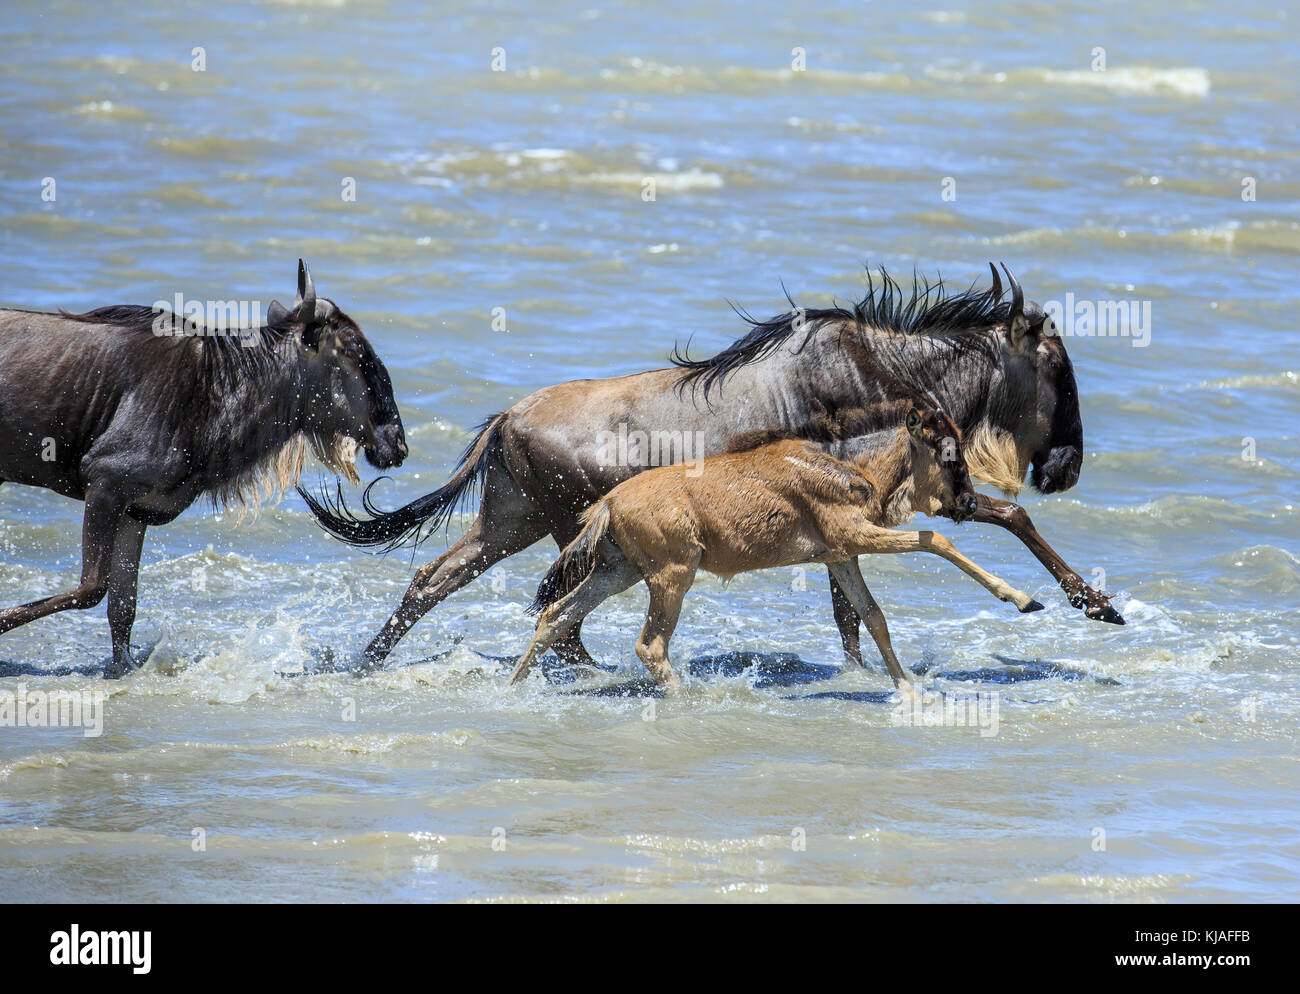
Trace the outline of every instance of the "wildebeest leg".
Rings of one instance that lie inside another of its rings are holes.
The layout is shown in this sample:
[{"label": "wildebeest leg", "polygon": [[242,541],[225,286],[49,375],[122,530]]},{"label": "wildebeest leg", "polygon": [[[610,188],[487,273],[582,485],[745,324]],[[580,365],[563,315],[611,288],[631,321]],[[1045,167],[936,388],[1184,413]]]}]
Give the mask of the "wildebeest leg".
[{"label": "wildebeest leg", "polygon": [[482,510],[470,529],[441,556],[418,570],[398,608],[364,651],[363,669],[372,669],[381,664],[396,644],[424,614],[452,593],[469,583],[497,562],[522,550],[541,538],[546,532],[545,525],[524,521],[507,530],[499,530],[488,527]]},{"label": "wildebeest leg", "polygon": [[1092,619],[1120,625],[1126,623],[1118,611],[1111,606],[1109,598],[1092,588],[1074,572],[1036,530],[1027,512],[1015,503],[977,493],[977,508],[971,520],[998,525],[1016,535],[1055,578],[1066,594],[1072,606],[1084,609],[1086,616]]},{"label": "wildebeest leg", "polygon": [[631,587],[642,578],[638,570],[625,559],[617,563],[598,562],[594,570],[570,592],[544,610],[538,622],[534,636],[512,672],[508,685],[514,685],[524,678],[537,658],[580,624],[583,618],[606,599]]},{"label": "wildebeest leg", "polygon": [[136,612],[138,571],[145,529],[144,525],[128,515],[121,522],[113,552],[107,593],[108,605],[107,609],[113,648],[113,661],[104,673],[106,678],[115,679],[124,676],[134,668],[135,664],[130,652],[129,643]]},{"label": "wildebeest leg", "polygon": [[80,583],[74,590],[0,611],[0,634],[40,618],[69,609],[82,609],[95,606],[103,599],[107,590],[115,540],[129,499],[114,493],[111,486],[98,484],[87,493],[83,521],[82,551],[83,563]]},{"label": "wildebeest leg", "polygon": [[680,692],[681,684],[668,659],[668,644],[677,624],[685,595],[692,585],[699,555],[691,565],[677,564],[661,569],[646,579],[650,592],[650,602],[645,623],[635,647],[638,656],[658,683],[665,687],[669,694]]},{"label": "wildebeest leg", "polygon": [[830,574],[830,584],[833,615],[840,635],[847,666],[861,667],[865,665],[862,658],[860,644],[859,615],[835,578],[834,571],[827,569]]},{"label": "wildebeest leg", "polygon": [[893,651],[884,614],[872,596],[863,579],[856,559],[828,565],[828,569],[841,586],[841,590],[854,606],[856,615],[864,621],[878,648],[886,667],[896,686],[910,682],[907,672],[902,668]]}]

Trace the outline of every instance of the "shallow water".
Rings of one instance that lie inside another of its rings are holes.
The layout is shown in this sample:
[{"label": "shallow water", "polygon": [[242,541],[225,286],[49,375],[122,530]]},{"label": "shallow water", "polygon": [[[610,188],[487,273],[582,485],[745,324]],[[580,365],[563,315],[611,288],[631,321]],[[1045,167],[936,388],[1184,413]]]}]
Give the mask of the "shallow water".
[{"label": "shallow water", "polygon": [[[291,297],[297,256],[310,260],[319,288],[360,320],[392,372],[413,456],[377,494],[389,506],[441,485],[481,418],[554,381],[655,368],[678,341],[704,354],[742,333],[728,299],[762,316],[784,309],[781,280],[801,303],[856,296],[863,262],[977,280],[988,258],[1007,260],[1033,297],[1151,301],[1150,337],[1067,337],[1082,394],[1088,455],[1079,487],[1058,497],[1024,496],[1038,527],[1085,578],[1104,583],[1129,622],[1123,629],[1086,622],[1010,535],[947,525],[961,550],[1043,601],[1046,611],[1021,617],[936,559],[865,562],[901,659],[954,701],[996,693],[996,727],[911,725],[889,700],[883,669],[842,674],[823,571],[699,579],[672,647],[690,691],[674,702],[594,692],[642,679],[631,646],[645,603],[637,589],[610,602],[587,623],[589,643],[614,674],[571,684],[555,669],[506,695],[502,670],[531,630],[524,608],[554,548],[547,542],[501,564],[429,615],[398,648],[391,671],[361,679],[329,669],[359,651],[396,602],[413,571],[409,553],[375,559],[323,537],[295,496],[240,527],[200,506],[147,537],[136,640],[154,647],[144,672],[111,686],[95,678],[109,648],[102,610],[47,619],[0,637],[1,689],[107,691],[102,737],[71,729],[0,728],[0,898],[8,900],[1294,900],[1300,893],[1297,649],[1300,350],[1294,329],[1300,233],[1295,25],[1286,10],[1263,5],[984,4],[923,10],[906,4],[593,6],[589,7],[338,2],[113,9],[85,3],[8,6],[0,16],[1,304],[79,310],[120,301]],[[79,570],[79,505],[42,491],[0,487],[0,603],[70,588]]]}]

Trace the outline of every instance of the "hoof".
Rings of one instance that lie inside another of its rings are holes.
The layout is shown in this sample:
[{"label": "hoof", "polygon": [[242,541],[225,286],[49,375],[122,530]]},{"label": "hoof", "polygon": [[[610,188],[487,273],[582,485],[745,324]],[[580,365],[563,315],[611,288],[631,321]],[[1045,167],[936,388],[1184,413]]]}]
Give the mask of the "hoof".
[{"label": "hoof", "polygon": [[116,659],[106,665],[103,676],[107,680],[115,680],[120,679],[128,675],[139,667],[130,656],[121,659]]},{"label": "hoof", "polygon": [[1091,607],[1086,610],[1085,615],[1091,619],[1122,626],[1125,625],[1125,621],[1118,611],[1108,604],[1098,607]]},{"label": "hoof", "polygon": [[1026,606],[1020,609],[1020,613],[1029,613],[1044,610],[1044,605],[1036,600],[1031,600]]}]

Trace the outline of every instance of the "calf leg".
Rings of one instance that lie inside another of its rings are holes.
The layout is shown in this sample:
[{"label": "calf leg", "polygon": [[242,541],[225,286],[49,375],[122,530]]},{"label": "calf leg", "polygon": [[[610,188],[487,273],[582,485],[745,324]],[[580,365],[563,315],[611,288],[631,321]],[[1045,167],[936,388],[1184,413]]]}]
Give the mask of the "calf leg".
[{"label": "calf leg", "polygon": [[51,614],[71,609],[82,609],[95,606],[103,599],[108,587],[112,554],[127,501],[115,494],[111,486],[99,484],[87,492],[83,524],[82,542],[83,564],[80,584],[71,591],[0,611],[0,634]]},{"label": "calf leg", "polygon": [[1040,610],[1042,605],[996,576],[986,571],[957,551],[950,541],[943,536],[930,531],[906,532],[873,527],[860,537],[859,554],[883,553],[887,554],[917,551],[923,551],[938,555],[957,566],[1001,600],[1013,603],[1023,613]]},{"label": "calf leg", "polygon": [[1118,611],[1111,606],[1109,598],[1092,588],[1068,566],[1035,529],[1031,519],[1021,506],[1011,502],[977,493],[977,507],[971,520],[994,524],[1006,529],[1021,540],[1057,581],[1066,594],[1072,606],[1084,609],[1086,616],[1092,619],[1120,625],[1126,623]]},{"label": "calf leg", "polygon": [[664,686],[669,694],[680,692],[681,685],[668,660],[667,650],[669,641],[678,621],[684,596],[694,582],[695,566],[669,566],[646,579],[650,592],[650,603],[645,624],[636,645],[636,653],[658,683]]},{"label": "calf leg", "polygon": [[138,573],[145,526],[128,515],[123,518],[114,547],[107,591],[109,621],[113,650],[113,661],[104,673],[106,678],[119,678],[132,670],[135,665],[130,653],[129,642],[136,613]]},{"label": "calf leg", "polygon": [[888,671],[897,687],[909,682],[908,675],[897,660],[893,650],[884,614],[870,593],[861,575],[856,559],[832,564],[827,567],[839,585],[842,592],[865,623],[877,646]]},{"label": "calf leg", "polygon": [[535,661],[549,648],[578,626],[587,614],[606,599],[631,587],[642,578],[638,570],[624,558],[616,563],[598,562],[595,568],[578,586],[543,611],[533,638],[518,662],[507,683],[512,687],[524,678]]},{"label": "calf leg", "polygon": [[[554,642],[551,648],[564,663],[571,666],[587,666],[597,670],[596,663],[581,641],[581,618],[575,624],[568,628],[564,634]],[[562,551],[581,532],[581,527],[575,517],[565,521],[553,523],[552,533]]]}]

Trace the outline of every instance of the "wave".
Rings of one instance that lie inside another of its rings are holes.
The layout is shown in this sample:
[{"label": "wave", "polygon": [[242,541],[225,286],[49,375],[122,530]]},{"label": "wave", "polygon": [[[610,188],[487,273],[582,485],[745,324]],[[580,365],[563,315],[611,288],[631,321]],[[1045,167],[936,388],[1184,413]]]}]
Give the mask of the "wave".
[{"label": "wave", "polygon": [[1263,220],[1243,224],[1236,221],[1215,225],[1160,231],[1119,228],[1100,225],[1069,228],[1043,227],[1023,230],[981,239],[983,244],[1024,246],[1077,251],[1081,242],[1112,248],[1126,247],[1138,251],[1163,248],[1173,245],[1193,249],[1222,252],[1261,252],[1300,253],[1300,222],[1279,220]]},{"label": "wave", "polygon": [[270,755],[293,750],[306,750],[338,756],[376,756],[414,747],[448,747],[460,749],[483,742],[483,734],[469,727],[428,733],[406,732],[342,734],[329,733],[286,740],[259,743],[237,742],[167,741],[138,748],[111,752],[73,749],[33,753],[0,766],[0,780],[6,780],[17,772],[84,766],[105,769],[145,769],[156,771],[168,766],[190,766],[195,755],[251,754]]},{"label": "wave", "polygon": [[1185,97],[1203,98],[1209,94],[1211,87],[1209,72],[1199,67],[1188,67],[1164,69],[1145,67],[1118,67],[1100,71],[1084,70],[1057,70],[1041,69],[1011,74],[1012,81],[1021,76],[1057,85],[1103,89],[1121,93],[1146,94],[1169,92]]},{"label": "wave", "polygon": [[418,154],[402,164],[402,172],[424,174],[416,177],[448,184],[502,185],[536,187],[581,186],[621,186],[639,191],[652,179],[656,190],[679,192],[722,189],[729,176],[720,169],[697,166],[681,169],[675,161],[666,160],[635,166],[628,162],[601,162],[573,150],[560,148],[492,149],[472,148],[430,156]]},{"label": "wave", "polygon": [[971,86],[1093,89],[1121,95],[1154,95],[1169,94],[1184,98],[1205,98],[1213,89],[1209,71],[1199,66],[1167,67],[1125,66],[1096,71],[1030,67],[1002,72],[966,71],[928,65],[918,73],[848,69],[736,66],[713,69],[633,57],[622,60],[616,67],[604,68],[597,75],[598,81],[550,69],[514,73],[534,83],[550,84],[558,87],[609,88],[627,91],[677,93],[713,92],[745,95],[762,93],[776,86],[798,86],[827,91],[846,90],[901,93],[909,91]]}]

